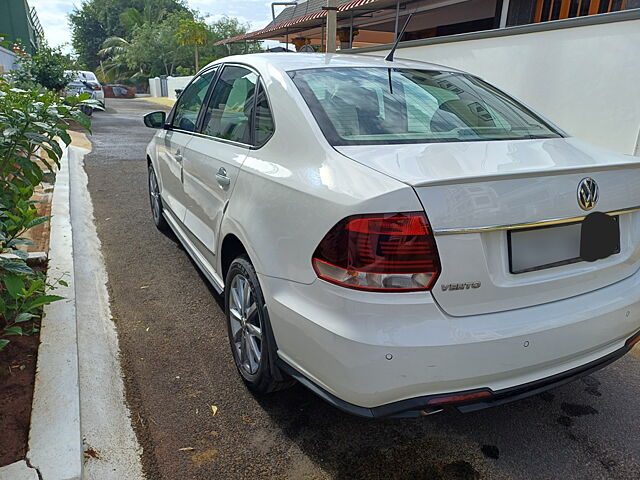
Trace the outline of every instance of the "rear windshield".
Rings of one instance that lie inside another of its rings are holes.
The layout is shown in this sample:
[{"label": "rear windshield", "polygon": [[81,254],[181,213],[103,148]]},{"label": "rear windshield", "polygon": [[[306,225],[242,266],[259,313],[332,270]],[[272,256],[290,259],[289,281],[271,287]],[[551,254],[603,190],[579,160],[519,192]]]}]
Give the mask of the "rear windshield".
[{"label": "rear windshield", "polygon": [[65,73],[69,75],[73,78],[78,82],[88,81],[93,82],[99,82],[96,76],[93,72],[77,71],[65,71]]},{"label": "rear windshield", "polygon": [[519,103],[474,76],[448,72],[405,69],[373,68],[326,68],[297,70],[289,73],[331,145],[351,145],[509,140],[561,137],[560,133]]}]

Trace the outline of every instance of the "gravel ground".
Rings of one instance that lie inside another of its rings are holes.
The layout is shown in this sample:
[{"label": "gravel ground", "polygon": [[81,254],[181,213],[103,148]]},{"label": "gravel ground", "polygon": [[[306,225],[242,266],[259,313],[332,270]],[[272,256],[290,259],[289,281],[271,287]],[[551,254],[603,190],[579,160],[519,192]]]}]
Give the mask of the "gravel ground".
[{"label": "gravel ground", "polygon": [[324,403],[300,386],[262,399],[251,396],[236,374],[227,340],[220,298],[208,285],[175,238],[158,233],[152,222],[147,198],[145,148],[153,132],[142,125],[141,114],[159,107],[140,100],[107,100],[108,110],[94,115],[93,152],[85,158],[99,234],[107,266],[113,314],[119,332],[128,398],[136,431],[144,450],[143,461],[149,479],[200,479],[428,479],[640,479],[640,437],[638,423],[640,388],[640,360],[629,355],[595,374],[549,392],[512,404],[470,414],[444,413],[415,420],[367,420],[348,416]]}]

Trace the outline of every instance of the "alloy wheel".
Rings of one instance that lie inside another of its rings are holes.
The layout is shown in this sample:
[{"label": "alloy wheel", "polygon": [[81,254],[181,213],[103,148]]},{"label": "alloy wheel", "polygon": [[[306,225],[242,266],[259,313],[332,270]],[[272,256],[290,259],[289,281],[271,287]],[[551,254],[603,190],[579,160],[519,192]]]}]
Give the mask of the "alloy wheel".
[{"label": "alloy wheel", "polygon": [[230,303],[229,311],[232,340],[236,356],[236,360],[240,368],[250,375],[254,375],[258,372],[262,355],[262,327],[255,293],[248,279],[241,274],[237,274],[232,280],[229,299]]},{"label": "alloy wheel", "polygon": [[152,212],[155,221],[158,223],[161,218],[161,209],[160,196],[158,184],[157,179],[155,173],[150,166],[149,173],[149,186],[150,200]]}]

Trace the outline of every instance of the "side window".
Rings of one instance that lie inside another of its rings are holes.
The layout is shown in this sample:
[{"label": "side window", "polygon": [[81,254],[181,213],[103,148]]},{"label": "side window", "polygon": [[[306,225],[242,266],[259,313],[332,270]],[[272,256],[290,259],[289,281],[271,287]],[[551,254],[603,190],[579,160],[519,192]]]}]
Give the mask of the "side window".
[{"label": "side window", "polygon": [[261,82],[258,89],[257,105],[255,115],[255,129],[254,144],[259,147],[265,144],[273,134],[274,130],[274,123],[271,111],[266,94],[265,90]]},{"label": "side window", "polygon": [[211,95],[204,120],[202,133],[215,137],[242,143],[249,144],[251,139],[251,118],[253,111],[256,87],[258,76],[253,72],[245,68],[237,66],[226,66],[218,80]]},{"label": "side window", "polygon": [[181,95],[178,101],[172,123],[172,127],[191,132],[195,131],[198,114],[203,103],[207,92],[216,71],[216,69],[208,71],[193,81]]}]

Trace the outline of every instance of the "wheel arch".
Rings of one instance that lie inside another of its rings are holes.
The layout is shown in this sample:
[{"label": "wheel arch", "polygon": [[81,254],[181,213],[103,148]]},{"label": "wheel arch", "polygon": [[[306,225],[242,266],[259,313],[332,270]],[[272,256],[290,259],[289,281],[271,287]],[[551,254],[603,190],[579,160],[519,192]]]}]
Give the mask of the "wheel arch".
[{"label": "wheel arch", "polygon": [[234,259],[241,255],[246,255],[249,259],[251,261],[248,250],[240,239],[233,233],[228,233],[223,239],[220,250],[220,271],[224,283],[230,266]]}]

